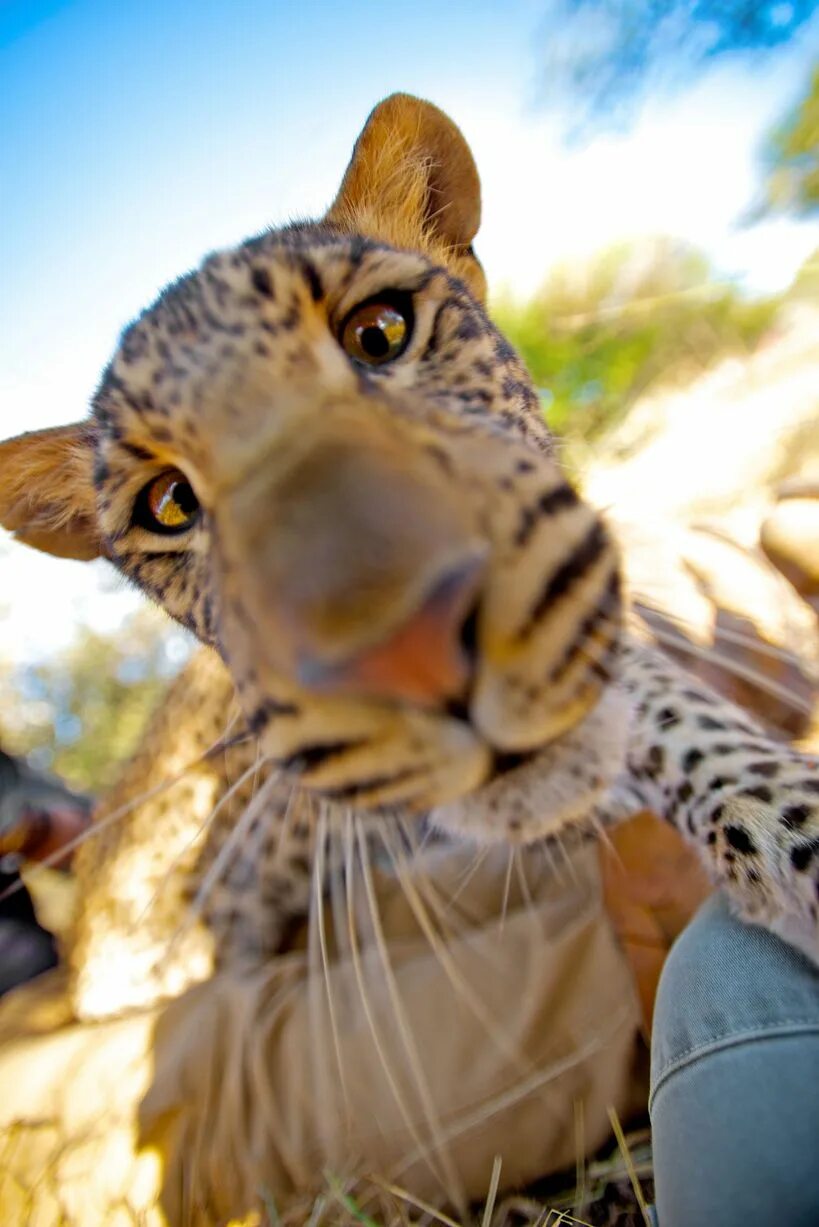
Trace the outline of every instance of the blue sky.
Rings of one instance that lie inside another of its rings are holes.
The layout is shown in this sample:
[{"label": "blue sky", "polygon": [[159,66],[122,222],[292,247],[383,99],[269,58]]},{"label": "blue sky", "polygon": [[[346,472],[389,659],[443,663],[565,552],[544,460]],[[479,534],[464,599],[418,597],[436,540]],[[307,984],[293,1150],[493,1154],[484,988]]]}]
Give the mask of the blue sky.
[{"label": "blue sky", "polygon": [[[0,436],[80,417],[121,327],[168,281],[209,251],[292,216],[318,214],[333,196],[357,132],[375,100],[398,88],[430,97],[456,118],[473,146],[484,181],[485,223],[477,245],[493,282],[526,293],[552,263],[640,233],[672,232],[706,247],[722,270],[761,290],[784,283],[819,239],[817,228],[782,222],[738,232],[734,221],[754,192],[759,138],[800,90],[819,42],[818,24],[764,70],[726,65],[672,102],[652,102],[629,134],[602,136],[586,148],[565,150],[558,122],[533,104],[548,66],[548,0],[407,0],[402,4],[353,0],[324,2],[134,0],[0,1],[0,268]],[[77,566],[34,560],[24,565],[16,552],[0,562],[0,598],[13,557],[18,652],[34,650],[36,617],[25,594],[64,582],[66,593],[94,581],[77,578]],[[0,628],[8,645],[12,631],[9,619]]]}]

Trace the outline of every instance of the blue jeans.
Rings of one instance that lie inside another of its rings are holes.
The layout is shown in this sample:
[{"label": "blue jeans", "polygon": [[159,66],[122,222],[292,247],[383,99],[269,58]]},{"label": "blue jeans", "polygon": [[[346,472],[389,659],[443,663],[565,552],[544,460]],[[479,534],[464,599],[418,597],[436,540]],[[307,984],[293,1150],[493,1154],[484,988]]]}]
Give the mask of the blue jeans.
[{"label": "blue jeans", "polygon": [[651,1113],[656,1184],[655,1222],[666,1227],[818,1227],[819,1215],[819,973],[808,960],[768,932],[733,918],[722,896],[710,898],[671,950],[659,984],[653,1029],[650,1109]]}]

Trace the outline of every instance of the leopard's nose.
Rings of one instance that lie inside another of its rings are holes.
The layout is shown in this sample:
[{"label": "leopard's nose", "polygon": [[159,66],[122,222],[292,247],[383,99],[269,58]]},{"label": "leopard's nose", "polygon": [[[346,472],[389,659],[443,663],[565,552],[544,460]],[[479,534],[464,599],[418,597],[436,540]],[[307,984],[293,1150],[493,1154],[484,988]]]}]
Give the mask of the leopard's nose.
[{"label": "leopard's nose", "polygon": [[473,666],[471,638],[478,594],[485,568],[484,552],[474,552],[440,573],[409,617],[382,639],[343,660],[327,663],[307,655],[300,656],[298,671],[299,681],[309,689],[328,694],[344,694],[431,706],[439,706],[462,695],[469,682]]}]

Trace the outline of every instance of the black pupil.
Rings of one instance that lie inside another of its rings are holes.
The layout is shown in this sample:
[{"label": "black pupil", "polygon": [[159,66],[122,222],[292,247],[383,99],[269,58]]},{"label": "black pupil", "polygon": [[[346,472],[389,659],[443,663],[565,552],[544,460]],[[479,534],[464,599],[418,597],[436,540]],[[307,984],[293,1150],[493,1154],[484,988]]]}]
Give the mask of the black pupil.
[{"label": "black pupil", "polygon": [[390,347],[390,343],[385,331],[376,325],[371,325],[364,328],[360,335],[360,343],[363,350],[370,356],[376,358],[382,358],[388,354]]},{"label": "black pupil", "polygon": [[190,516],[198,509],[198,502],[190,484],[184,481],[180,481],[173,484],[170,491],[170,496],[185,516]]}]

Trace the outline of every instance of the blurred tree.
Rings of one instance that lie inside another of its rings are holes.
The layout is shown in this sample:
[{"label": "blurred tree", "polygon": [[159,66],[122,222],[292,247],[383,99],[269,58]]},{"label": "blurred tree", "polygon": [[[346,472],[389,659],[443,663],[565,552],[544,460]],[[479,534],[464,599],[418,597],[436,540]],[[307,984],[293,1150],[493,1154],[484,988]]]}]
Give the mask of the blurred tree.
[{"label": "blurred tree", "polygon": [[746,301],[731,284],[715,283],[705,257],[687,245],[664,238],[617,246],[584,263],[556,267],[533,299],[525,304],[500,300],[493,309],[500,325],[520,351],[542,392],[545,413],[552,428],[569,442],[594,439],[621,419],[639,396],[660,383],[692,378],[724,354],[751,350],[775,319],[779,300]]},{"label": "blurred tree", "polygon": [[774,131],[768,140],[764,158],[767,170],[763,202],[757,213],[791,213],[804,217],[819,212],[819,64],[814,69],[805,95],[791,113]]},{"label": "blurred tree", "polygon": [[541,75],[543,95],[548,105],[564,105],[571,114],[574,135],[590,128],[615,127],[627,122],[644,96],[659,89],[673,89],[685,84],[716,59],[731,54],[766,55],[787,42],[817,9],[817,0],[552,0],[545,27],[546,61]]},{"label": "blurred tree", "polygon": [[53,658],[30,665],[0,665],[0,742],[9,753],[24,755],[33,766],[55,772],[73,786],[86,792],[97,792],[111,782],[118,765],[134,750],[150,713],[163,694],[169,678],[178,670],[190,651],[188,637],[151,608],[141,609],[129,618],[115,636],[108,637],[81,626],[70,648]]}]

